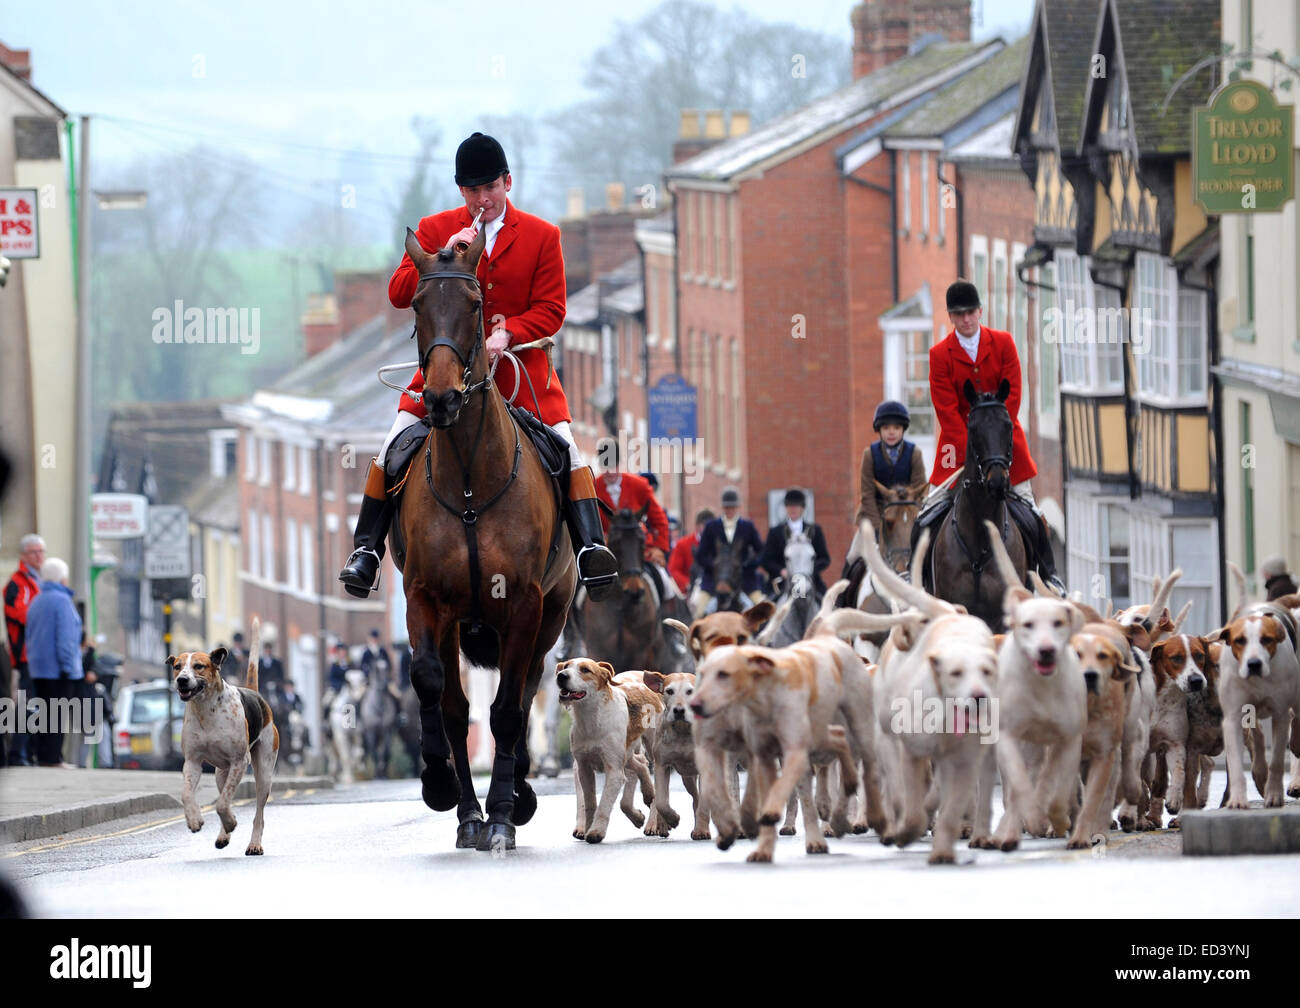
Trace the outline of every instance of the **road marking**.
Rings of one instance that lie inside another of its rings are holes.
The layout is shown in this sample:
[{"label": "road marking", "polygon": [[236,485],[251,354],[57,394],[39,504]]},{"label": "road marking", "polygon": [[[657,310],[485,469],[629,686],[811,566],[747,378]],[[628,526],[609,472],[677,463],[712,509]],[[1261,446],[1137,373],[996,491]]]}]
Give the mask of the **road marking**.
[{"label": "road marking", "polygon": [[[106,834],[99,834],[91,837],[73,838],[23,850],[4,852],[3,858],[15,858],[31,854],[42,853],[144,832],[179,822],[184,821],[184,814],[180,813],[165,819],[153,821]],[[243,806],[254,802],[254,797],[234,801],[233,806]],[[201,813],[215,812],[215,802],[201,807]],[[84,827],[91,829],[95,827]]]}]

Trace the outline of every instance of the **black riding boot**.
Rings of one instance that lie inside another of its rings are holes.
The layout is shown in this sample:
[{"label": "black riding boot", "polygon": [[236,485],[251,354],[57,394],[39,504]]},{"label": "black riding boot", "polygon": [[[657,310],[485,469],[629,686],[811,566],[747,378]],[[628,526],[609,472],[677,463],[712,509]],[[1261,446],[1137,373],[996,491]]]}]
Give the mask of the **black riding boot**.
[{"label": "black riding boot", "polygon": [[572,471],[570,475],[570,492],[566,507],[566,516],[576,556],[579,579],[593,601],[604,601],[614,594],[618,572],[617,560],[604,542],[598,502],[590,469],[583,467]]},{"label": "black riding boot", "polygon": [[[374,588],[385,549],[385,538],[392,518],[393,508],[385,492],[383,470],[372,460],[354,536],[354,550],[338,577],[351,596],[366,599]],[[380,496],[374,496],[376,489]]]},{"label": "black riding boot", "polygon": [[1037,519],[1036,526],[1037,537],[1036,548],[1038,555],[1038,570],[1041,578],[1049,586],[1056,590],[1064,597],[1067,593],[1065,587],[1058,575],[1055,565],[1053,552],[1045,520],[1040,516],[1035,515]]}]

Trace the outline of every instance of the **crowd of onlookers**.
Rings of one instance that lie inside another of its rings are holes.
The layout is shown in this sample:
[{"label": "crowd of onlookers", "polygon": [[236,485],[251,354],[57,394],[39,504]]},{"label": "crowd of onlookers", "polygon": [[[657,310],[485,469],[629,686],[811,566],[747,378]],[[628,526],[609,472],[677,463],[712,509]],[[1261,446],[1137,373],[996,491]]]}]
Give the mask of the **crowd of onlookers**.
[{"label": "crowd of onlookers", "polygon": [[59,702],[103,697],[98,681],[95,650],[86,637],[81,614],[73,600],[68,563],[58,557],[47,557],[45,543],[39,535],[29,534],[20,539],[18,567],[4,587],[5,647],[0,647],[0,695],[14,702],[8,729],[0,738],[0,765],[63,767],[87,760],[89,744],[69,737],[64,725],[47,716],[34,723],[40,730],[29,734],[25,709],[17,709],[19,698],[40,699],[48,712]]}]

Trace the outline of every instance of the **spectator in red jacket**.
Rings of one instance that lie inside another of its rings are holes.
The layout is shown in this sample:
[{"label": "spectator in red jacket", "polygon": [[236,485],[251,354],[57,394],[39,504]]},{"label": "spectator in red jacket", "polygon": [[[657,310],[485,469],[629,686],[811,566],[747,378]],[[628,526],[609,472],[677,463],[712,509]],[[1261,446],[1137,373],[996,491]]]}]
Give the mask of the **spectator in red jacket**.
[{"label": "spectator in red jacket", "polygon": [[[16,680],[16,688],[28,696],[34,695],[28,667],[26,648],[26,629],[28,608],[40,590],[40,569],[45,560],[45,541],[34,533],[23,536],[19,543],[19,566],[4,588],[4,608],[8,646]],[[16,720],[17,730],[10,740],[7,762],[11,765],[29,765],[35,762],[29,747],[29,737],[22,729],[25,720],[21,717]]]},{"label": "spectator in red jacket", "polygon": [[913,549],[923,528],[941,520],[951,505],[952,485],[939,487],[965,465],[968,414],[971,408],[961,390],[969,379],[978,391],[994,392],[1004,378],[1011,386],[1005,404],[1012,423],[1012,462],[1009,476],[1013,495],[1020,498],[1024,506],[1010,499],[1010,510],[1037,553],[1039,572],[1047,583],[1064,590],[1057,576],[1045,522],[1033,496],[1030,480],[1038,473],[1018,418],[1022,389],[1021,366],[1012,334],[981,326],[982,310],[978,288],[964,279],[950,284],[945,298],[953,330],[929,351],[931,397],[939,427],[935,462],[930,479],[931,489],[913,530]]},{"label": "spectator in red jacket", "polygon": [[698,567],[695,562],[695,550],[705,526],[717,516],[707,508],[702,510],[696,515],[693,533],[678,540],[672,550],[669,560],[668,569],[676,584],[683,594],[687,592],[692,582],[698,575]]},{"label": "spectator in red jacket", "polygon": [[[506,198],[513,184],[503,148],[494,138],[475,132],[459,146],[455,160],[455,179],[465,206],[422,218],[416,236],[422,248],[430,253],[461,242],[472,243],[479,233],[472,224],[479,211],[487,245],[476,267],[483,298],[482,313],[487,332],[484,345],[490,360],[510,348],[556,334],[565,317],[566,287],[559,228],[541,218],[518,210]],[[555,430],[568,443],[571,469],[569,498],[563,509],[574,547],[580,581],[595,599],[613,593],[618,563],[604,544],[592,476],[569,428],[571,416],[559,379],[552,374],[548,388],[548,364],[545,352],[536,348],[518,351],[519,374],[506,358],[496,373],[495,387]],[[400,400],[397,419],[369,471],[354,536],[354,549],[338,578],[354,597],[367,598],[376,581],[393,512],[385,490],[389,448],[427,415],[422,400],[423,374],[418,371]],[[405,254],[389,283],[389,299],[396,308],[409,308],[420,277],[410,256]],[[417,437],[428,432],[416,428]]]}]

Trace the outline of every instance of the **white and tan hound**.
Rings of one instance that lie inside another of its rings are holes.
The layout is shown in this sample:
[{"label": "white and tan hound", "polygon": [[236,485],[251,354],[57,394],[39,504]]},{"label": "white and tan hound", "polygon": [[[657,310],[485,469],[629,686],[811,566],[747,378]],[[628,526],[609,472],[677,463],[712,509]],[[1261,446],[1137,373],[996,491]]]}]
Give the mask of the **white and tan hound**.
[{"label": "white and tan hound", "polygon": [[226,847],[237,822],[231,807],[237,788],[251,759],[254,771],[257,807],[246,855],[261,855],[265,805],[268,798],[279,747],[279,736],[267,701],[257,692],[259,620],[253,619],[246,687],[239,687],[226,682],[220,674],[220,666],[227,656],[226,648],[216,648],[212,653],[188,652],[166,658],[180,698],[186,705],[182,734],[182,749],[184,757],[182,801],[187,825],[195,833],[203,827],[202,813],[194,797],[204,761],[215,767],[218,790],[216,809],[222,827],[214,845],[219,849]]}]

